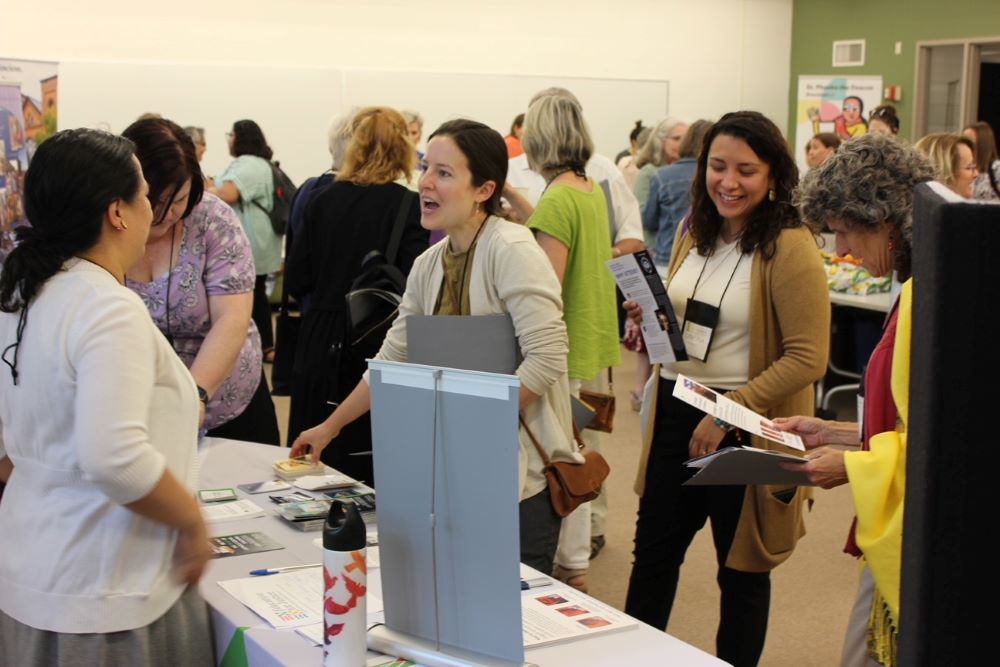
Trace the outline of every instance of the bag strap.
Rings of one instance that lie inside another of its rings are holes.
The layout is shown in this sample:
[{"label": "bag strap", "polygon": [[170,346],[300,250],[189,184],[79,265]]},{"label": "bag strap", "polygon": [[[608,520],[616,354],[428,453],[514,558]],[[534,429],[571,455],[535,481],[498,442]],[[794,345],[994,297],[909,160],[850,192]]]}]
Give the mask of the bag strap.
[{"label": "bag strap", "polygon": [[[304,215],[302,208],[306,199],[318,180],[318,177],[310,177],[297,189],[292,201],[292,217],[294,218],[297,211]],[[283,285],[280,305],[279,310],[279,316],[287,316],[289,312],[289,290]],[[288,228],[285,238],[285,257],[290,256],[293,239],[293,235]],[[289,220],[289,229],[291,226],[291,220]]]},{"label": "bag strap", "polygon": [[551,465],[550,459],[540,445],[535,436],[527,424],[522,414],[519,414],[519,420],[521,425],[525,430],[536,449],[546,468]]},{"label": "bag strap", "polygon": [[[551,465],[550,459],[541,446],[533,433],[527,424],[522,414],[519,413],[519,420],[536,449],[546,468]],[[580,451],[585,447],[580,431],[575,421],[571,419],[573,429],[574,439],[577,445],[577,450]]]},{"label": "bag strap", "polygon": [[396,255],[397,255],[403,232],[405,220],[408,213],[410,201],[415,194],[407,189],[401,200],[393,226],[386,254],[387,259],[389,264],[396,265]]},{"label": "bag strap", "polygon": [[613,375],[612,368],[610,365],[607,370],[608,370],[608,381],[609,393],[614,396],[613,385]]},{"label": "bag strap", "polygon": [[685,236],[689,233],[692,213],[692,209],[690,207],[682,221],[681,238]]},{"label": "bag strap", "polygon": [[276,188],[276,181],[274,172],[275,166],[269,159],[267,162],[271,170],[272,180],[272,186],[271,190],[272,194],[272,209],[267,209],[255,199],[251,199],[250,202],[256,206],[267,215],[270,216],[271,212],[276,205],[276,197],[273,195]]}]

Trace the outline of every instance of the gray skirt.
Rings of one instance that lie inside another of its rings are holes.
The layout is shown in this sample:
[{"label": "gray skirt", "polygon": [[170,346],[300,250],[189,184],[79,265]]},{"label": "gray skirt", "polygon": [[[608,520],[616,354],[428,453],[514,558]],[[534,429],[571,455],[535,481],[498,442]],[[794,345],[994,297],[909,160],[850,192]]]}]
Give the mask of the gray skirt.
[{"label": "gray skirt", "polygon": [[149,625],[133,630],[109,633],[75,634],[39,630],[18,622],[0,611],[0,665],[16,665],[26,667],[85,667],[133,665],[148,667],[173,667],[179,665],[197,667],[214,665],[213,641],[207,606],[194,586],[189,586],[176,603],[161,617]]}]

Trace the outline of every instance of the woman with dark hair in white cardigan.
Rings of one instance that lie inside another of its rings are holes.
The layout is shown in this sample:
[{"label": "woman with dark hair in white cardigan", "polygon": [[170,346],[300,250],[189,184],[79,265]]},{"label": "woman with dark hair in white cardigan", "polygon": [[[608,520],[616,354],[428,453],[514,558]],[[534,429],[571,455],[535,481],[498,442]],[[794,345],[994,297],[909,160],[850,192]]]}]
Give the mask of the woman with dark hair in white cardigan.
[{"label": "woman with dark hair in white cardigan", "polygon": [[0,281],[0,346],[5,367],[0,374],[0,480],[9,483],[0,506],[0,663],[4,665],[212,665],[213,655],[207,609],[195,586],[210,556],[206,529],[193,494],[197,473],[197,435],[200,405],[194,379],[152,321],[141,299],[124,285],[125,271],[142,257],[153,216],[142,171],[130,140],[103,132],[81,129],[59,132],[40,146],[25,177],[25,202],[32,227],[19,229],[19,244],[8,257]]}]

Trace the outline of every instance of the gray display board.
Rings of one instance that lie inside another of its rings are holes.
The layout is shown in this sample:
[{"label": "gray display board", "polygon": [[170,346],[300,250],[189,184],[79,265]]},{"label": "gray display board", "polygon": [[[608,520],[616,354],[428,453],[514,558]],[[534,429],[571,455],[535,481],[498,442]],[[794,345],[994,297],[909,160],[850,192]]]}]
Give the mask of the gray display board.
[{"label": "gray display board", "polygon": [[513,376],[371,360],[370,373],[372,427],[379,510],[379,531],[386,624],[391,630],[440,644],[444,654],[452,647],[519,664],[524,662],[519,577],[518,486],[518,412],[519,380]]}]

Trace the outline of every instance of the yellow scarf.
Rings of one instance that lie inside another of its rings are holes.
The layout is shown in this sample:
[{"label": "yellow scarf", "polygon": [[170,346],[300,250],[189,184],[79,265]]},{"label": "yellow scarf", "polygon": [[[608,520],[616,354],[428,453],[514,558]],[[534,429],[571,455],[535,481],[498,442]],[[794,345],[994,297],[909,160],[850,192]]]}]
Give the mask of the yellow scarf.
[{"label": "yellow scarf", "polygon": [[891,389],[903,429],[874,435],[870,441],[870,451],[845,452],[845,463],[857,514],[856,540],[872,573],[876,588],[869,633],[876,658],[886,665],[894,662],[895,632],[898,627],[903,516],[904,507],[909,381],[912,308],[912,279],[903,284],[900,297],[891,376]]}]

